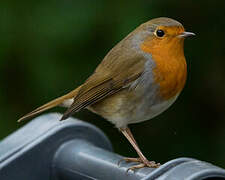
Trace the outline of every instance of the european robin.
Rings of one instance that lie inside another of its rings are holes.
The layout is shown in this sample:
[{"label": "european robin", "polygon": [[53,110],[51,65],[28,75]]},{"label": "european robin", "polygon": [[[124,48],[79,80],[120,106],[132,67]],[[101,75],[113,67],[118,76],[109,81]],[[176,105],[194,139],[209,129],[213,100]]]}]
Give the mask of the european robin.
[{"label": "european robin", "polygon": [[80,86],[67,94],[52,101],[36,109],[19,119],[19,121],[29,118],[55,106],[60,105],[68,108],[60,120],[65,120],[74,113],[86,108],[95,113],[103,117],[115,125],[125,136],[137,152],[139,158],[125,158],[126,161],[138,162],[138,164],[129,169],[141,168],[145,166],[150,167],[158,167],[160,164],[153,161],[148,161],[139,148],[128,126],[129,124],[142,122],[153,118],[167,109],[177,98],[185,84],[187,73],[187,67],[184,52],[184,39],[189,36],[193,36],[195,33],[186,32],[181,23],[169,18],[162,17],[154,19],[142,24],[129,34],[113,48],[109,52],[98,66],[92,75]]}]

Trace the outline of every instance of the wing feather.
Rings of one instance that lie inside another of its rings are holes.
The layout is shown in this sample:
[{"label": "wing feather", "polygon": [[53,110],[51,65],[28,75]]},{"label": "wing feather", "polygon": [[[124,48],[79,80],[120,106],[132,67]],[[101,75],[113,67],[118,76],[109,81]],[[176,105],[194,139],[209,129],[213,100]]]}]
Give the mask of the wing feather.
[{"label": "wing feather", "polygon": [[[124,54],[125,51],[120,48],[118,49],[124,51],[122,56],[120,52],[116,52],[115,53],[113,49],[104,59],[101,64],[97,67],[95,71],[86,81],[82,86],[80,90],[74,100],[73,104],[66,111],[61,119],[62,120],[66,119],[74,113],[79,111],[115,93],[119,91],[124,88],[127,88],[131,82],[135,81],[139,77],[140,77],[144,70],[144,67],[146,60],[142,55],[133,53],[132,56],[129,54]],[[131,53],[130,51],[126,53]],[[110,63],[109,61],[110,58]]]}]

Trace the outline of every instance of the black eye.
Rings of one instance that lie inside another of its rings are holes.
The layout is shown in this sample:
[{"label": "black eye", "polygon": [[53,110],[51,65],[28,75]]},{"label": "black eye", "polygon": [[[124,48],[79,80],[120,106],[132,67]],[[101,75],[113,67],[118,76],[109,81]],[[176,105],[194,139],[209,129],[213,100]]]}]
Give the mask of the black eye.
[{"label": "black eye", "polygon": [[159,30],[156,31],[156,35],[159,37],[163,37],[165,33],[164,32],[164,31],[159,29]]}]

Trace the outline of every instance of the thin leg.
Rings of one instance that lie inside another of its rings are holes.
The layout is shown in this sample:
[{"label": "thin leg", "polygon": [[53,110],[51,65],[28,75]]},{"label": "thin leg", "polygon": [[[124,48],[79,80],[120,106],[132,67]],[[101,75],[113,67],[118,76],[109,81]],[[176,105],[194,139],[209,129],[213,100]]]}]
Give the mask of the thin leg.
[{"label": "thin leg", "polygon": [[148,159],[144,156],[139,147],[130,130],[129,128],[124,128],[126,129],[122,129],[121,131],[123,134],[128,140],[134,148],[139,156],[142,160],[146,160]]},{"label": "thin leg", "polygon": [[146,166],[150,167],[154,167],[155,168],[159,166],[161,164],[157,163],[157,164],[153,161],[148,161],[146,157],[144,156],[139,147],[131,132],[129,128],[128,127],[126,128],[121,129],[123,128],[120,129],[120,130],[128,140],[134,148],[139,156],[139,158],[127,158],[123,159],[126,161],[135,162],[140,162],[141,164],[134,166],[128,169],[128,170],[131,169],[131,170],[141,168]]}]

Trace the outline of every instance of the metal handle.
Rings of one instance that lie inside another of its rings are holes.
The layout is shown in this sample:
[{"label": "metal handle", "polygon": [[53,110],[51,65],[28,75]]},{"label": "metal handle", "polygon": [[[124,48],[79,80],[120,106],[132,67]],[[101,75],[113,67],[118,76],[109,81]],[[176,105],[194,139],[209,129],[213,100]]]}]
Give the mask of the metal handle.
[{"label": "metal handle", "polygon": [[118,163],[123,157],[114,153],[113,154],[111,145],[109,141],[101,131],[92,125],[72,118],[66,121],[59,122],[61,115],[55,113],[38,117],[0,142],[0,180],[13,180],[17,179],[22,180],[71,180],[78,179],[87,180],[91,179],[114,180],[120,179],[135,180],[208,180],[218,178],[221,180],[225,178],[225,170],[211,164],[201,161],[189,158],[179,158],[168,162],[156,169],[144,168],[138,170],[134,172],[130,170],[127,174],[127,169],[134,164],[121,162],[119,167]]}]

